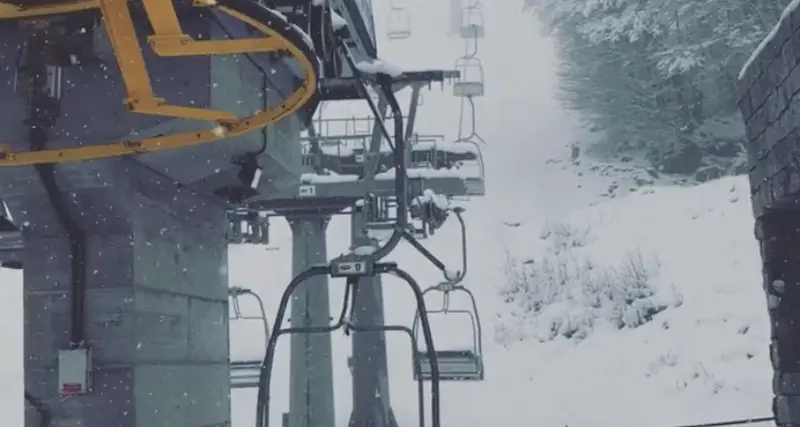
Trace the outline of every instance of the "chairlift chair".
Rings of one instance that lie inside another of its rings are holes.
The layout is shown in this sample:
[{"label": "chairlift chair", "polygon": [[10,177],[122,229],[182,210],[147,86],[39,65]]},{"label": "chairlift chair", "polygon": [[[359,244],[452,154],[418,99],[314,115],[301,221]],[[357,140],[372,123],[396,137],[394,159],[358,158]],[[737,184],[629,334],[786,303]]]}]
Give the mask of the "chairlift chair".
[{"label": "chairlift chair", "polygon": [[387,23],[387,37],[391,40],[399,40],[411,38],[411,23],[409,14],[404,8],[393,6],[389,13]]},{"label": "chairlift chair", "polygon": [[[263,393],[263,399],[259,396],[259,411],[256,419],[257,425],[268,425],[270,410],[270,383],[274,366],[275,344],[280,335],[330,333],[345,327],[350,331],[357,333],[372,332],[403,332],[412,342],[412,361],[415,373],[420,370],[416,367],[418,360],[413,354],[415,346],[414,341],[418,339],[418,333],[407,326],[393,325],[367,325],[350,323],[346,319],[351,316],[350,305],[356,299],[351,299],[351,293],[355,291],[349,279],[345,292],[342,309],[334,323],[328,325],[310,326],[297,326],[286,328],[280,327],[284,320],[292,293],[299,284],[316,273],[315,268],[327,268],[325,267],[312,267],[300,276],[296,276],[284,292],[279,305],[275,322],[277,326],[267,341],[267,349],[264,359],[264,379],[266,383]],[[425,389],[422,378],[418,376],[417,381],[419,416],[419,427],[431,426],[440,426],[438,414],[438,396],[432,389],[431,394],[431,401],[437,405],[436,410],[431,409],[433,420],[431,424],[426,423],[424,396]],[[398,275],[415,289],[415,295],[417,299],[417,307],[425,307],[417,284],[404,272],[400,269]],[[423,335],[430,339],[430,330],[426,322],[424,327],[420,319],[420,328]],[[348,367],[353,370],[355,359],[351,355],[348,359]],[[285,417],[283,426],[288,425]]]},{"label": "chairlift chair", "polygon": [[[462,286],[449,286],[446,283],[438,286],[431,287],[423,291],[423,295],[432,291],[440,291],[444,288],[444,303],[442,308],[427,311],[427,315],[463,315],[469,317],[471,322],[473,341],[467,348],[454,348],[442,350],[438,349],[432,354],[425,350],[415,349],[416,364],[415,362],[414,378],[429,382],[432,378],[431,360],[433,355],[439,368],[439,377],[441,381],[484,381],[484,366],[482,352],[482,334],[476,301],[472,292]],[[470,307],[462,309],[449,309],[449,293],[460,292],[466,294],[471,302]],[[416,311],[413,327],[416,347],[420,325],[421,314]]]},{"label": "chairlift chair", "polygon": [[[250,321],[258,321],[262,323],[264,332],[264,338],[265,348],[268,341],[270,333],[269,326],[263,302],[259,295],[249,289],[235,286],[229,288],[229,300],[230,304],[229,317],[230,322],[243,320]],[[230,374],[231,388],[254,388],[258,387],[262,362],[262,359],[249,359],[247,360],[231,360],[230,365]],[[257,314],[249,315],[242,312],[240,300],[242,296],[247,296],[256,300],[260,311]]]},{"label": "chairlift chair", "polygon": [[454,96],[461,97],[480,97],[484,95],[485,88],[484,85],[484,71],[481,61],[475,57],[465,56],[458,59],[455,64],[455,69],[460,72],[460,76],[454,84]]},{"label": "chairlift chair", "polygon": [[461,39],[476,39],[483,38],[485,34],[484,31],[485,26],[483,12],[480,5],[472,5],[464,8],[462,12],[461,26],[459,32]]}]

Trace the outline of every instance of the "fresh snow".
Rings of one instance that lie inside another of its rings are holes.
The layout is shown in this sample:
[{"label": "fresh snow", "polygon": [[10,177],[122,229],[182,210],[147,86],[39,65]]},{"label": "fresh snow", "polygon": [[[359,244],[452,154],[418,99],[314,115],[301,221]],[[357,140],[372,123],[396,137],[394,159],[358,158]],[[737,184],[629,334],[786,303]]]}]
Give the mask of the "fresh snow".
[{"label": "fresh snow", "polygon": [[330,171],[328,175],[323,175],[312,173],[302,173],[300,180],[301,184],[328,184],[352,182],[358,181],[359,177],[355,175],[340,175]]},{"label": "fresh snow", "polygon": [[347,22],[341,15],[334,11],[331,11],[331,13],[332,25],[335,30],[338,30],[347,26]]},{"label": "fresh snow", "polygon": [[424,140],[415,143],[412,147],[412,151],[436,150],[456,154],[475,154],[476,156],[480,154],[480,149],[475,143],[457,142],[433,141]]},{"label": "fresh snow", "polygon": [[368,62],[366,61],[360,61],[355,64],[356,68],[360,71],[367,74],[385,74],[391,77],[400,77],[403,73],[402,69],[381,59],[374,59]]},{"label": "fresh snow", "polygon": [[[441,169],[417,168],[411,167],[407,169],[407,174],[409,178],[425,178],[429,179],[438,178],[445,178],[476,179],[481,177],[482,170],[479,164],[465,161],[461,167],[450,169]],[[380,180],[393,180],[397,170],[393,168],[375,175],[375,179]]]},{"label": "fresh snow", "polygon": [[792,2],[785,8],[780,17],[779,21],[762,41],[748,59],[740,72],[738,78],[739,80],[743,79],[748,70],[756,60],[761,53],[766,47],[775,37],[780,27],[784,22],[800,5],[800,0],[792,0]]},{"label": "fresh snow", "polygon": [[[328,140],[320,141],[319,148],[325,155],[343,157],[349,157],[354,155],[356,150],[366,150],[369,145],[371,136],[365,133],[364,136],[356,139]],[[412,139],[411,151],[420,151],[435,150],[442,151],[454,154],[472,154],[476,156],[480,156],[480,149],[478,145],[474,143],[460,142],[438,141],[421,140],[416,142]],[[393,152],[391,147],[384,139],[381,143],[380,152],[385,153]],[[310,146],[309,141],[302,141],[307,152]]]},{"label": "fresh snow", "polygon": [[435,193],[432,189],[425,189],[421,195],[414,198],[412,201],[413,204],[418,204],[433,203],[438,209],[445,210],[450,207],[450,202],[446,196]]},{"label": "fresh snow", "polygon": [[301,34],[303,40],[306,45],[313,51],[314,47],[313,41],[312,39],[302,28],[295,24],[291,24],[291,27],[300,34]]},{"label": "fresh snow", "polygon": [[[443,383],[443,419],[451,425],[489,425],[500,422],[507,427],[542,425],[581,427],[661,427],[769,415],[771,394],[766,307],[761,287],[758,251],[752,233],[752,221],[746,177],[722,179],[696,188],[643,188],[631,194],[576,211],[547,224],[533,222],[514,227],[504,226],[488,207],[479,207],[480,201],[466,204],[470,267],[464,284],[477,295],[484,324],[484,348],[487,378],[483,383]],[[599,320],[583,341],[562,338],[542,343],[535,338],[556,315],[564,319],[585,319],[587,307],[555,307],[541,319],[528,319],[521,338],[502,344],[503,330],[520,325],[507,316],[515,312],[496,293],[506,280],[504,248],[516,259],[538,261],[553,256],[556,248],[575,261],[591,261],[599,272],[617,265],[634,251],[659,265],[654,282],[671,306],[641,327],[617,330]],[[272,315],[283,283],[289,281],[291,249],[286,226],[276,223],[275,238],[286,243],[279,252],[265,252],[246,246],[231,247],[231,282],[253,287],[262,293]],[[388,335],[392,403],[401,425],[413,425],[415,386],[411,376],[407,339]],[[338,425],[347,425],[350,385],[344,360],[349,352],[349,340],[338,334],[333,334]],[[410,293],[397,279],[385,277],[384,285],[388,324],[409,324],[414,311]],[[464,347],[471,340],[467,321],[454,315],[451,319],[432,316],[431,323],[440,349]],[[457,221],[450,219],[435,237],[423,242],[452,269],[460,268],[457,246],[459,235]],[[389,257],[428,286],[439,282],[444,277],[405,244]],[[329,228],[328,254],[344,253],[349,243],[348,218],[335,216]],[[235,427],[250,426],[254,392],[234,391]],[[274,391],[286,388],[288,339],[282,339]],[[331,310],[339,309],[343,285],[333,280]],[[233,357],[260,355],[260,343],[250,341],[251,350]],[[285,410],[286,398],[278,392],[273,413]],[[556,231],[560,229],[577,230],[572,239]],[[269,265],[271,283],[263,283],[263,270]],[[574,248],[565,250],[564,238],[574,243]],[[440,303],[440,297],[426,301],[433,307]],[[453,297],[452,305],[465,303]]]}]

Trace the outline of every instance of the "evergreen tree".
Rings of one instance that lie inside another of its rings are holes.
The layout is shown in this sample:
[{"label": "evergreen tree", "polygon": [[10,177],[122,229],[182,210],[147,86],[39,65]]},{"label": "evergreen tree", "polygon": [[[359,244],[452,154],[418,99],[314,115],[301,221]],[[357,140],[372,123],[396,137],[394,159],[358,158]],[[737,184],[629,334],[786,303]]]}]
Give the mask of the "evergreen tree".
[{"label": "evergreen tree", "polygon": [[560,82],[561,97],[566,107],[578,111],[595,128],[603,132],[605,137],[598,153],[612,156],[638,154],[644,155],[666,172],[692,173],[705,165],[731,165],[723,161],[741,154],[740,146],[744,136],[737,106],[736,79],[740,69],[753,50],[777,22],[783,8],[791,0],[527,0],[555,38],[561,55]]}]

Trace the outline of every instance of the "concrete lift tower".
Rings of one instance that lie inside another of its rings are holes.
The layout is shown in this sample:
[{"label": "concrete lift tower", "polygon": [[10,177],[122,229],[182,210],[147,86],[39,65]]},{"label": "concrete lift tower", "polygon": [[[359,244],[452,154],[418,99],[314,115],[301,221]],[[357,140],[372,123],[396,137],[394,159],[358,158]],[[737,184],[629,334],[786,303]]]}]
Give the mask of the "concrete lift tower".
[{"label": "concrete lift tower", "polygon": [[[362,336],[354,340],[354,409],[350,425],[395,425],[387,403],[365,390],[386,390],[385,345],[362,321],[380,325],[380,309],[368,309],[380,292],[368,293],[376,273],[393,271],[413,283],[412,277],[375,257],[353,253],[326,266],[324,230],[330,215],[349,210],[368,225],[354,228],[357,239],[395,220],[393,244],[403,237],[413,241],[408,226],[408,201],[428,194],[481,195],[484,177],[442,173],[439,182],[406,166],[412,152],[413,113],[406,130],[393,92],[409,85],[418,93],[423,84],[459,77],[458,72],[424,71],[388,76],[386,71],[360,72],[358,64],[374,64],[377,52],[369,2],[350,0],[311,1],[201,0],[9,0],[0,4],[0,56],[6,59],[0,86],[0,183],[5,215],[0,223],[3,267],[24,269],[26,426],[137,427],[230,425],[230,388],[236,386],[228,356],[227,244],[231,241],[268,242],[267,216],[286,216],[294,232],[294,270],[301,273],[285,293],[299,287],[292,301],[292,326],[301,329],[328,323],[327,276],[347,277],[361,315],[350,327]],[[380,100],[374,111],[392,108],[394,133],[376,119],[362,175],[347,180],[316,178],[326,174],[303,172],[325,156],[303,154],[302,130],[313,143],[317,132],[311,120],[320,101],[367,98],[365,81],[379,89]],[[291,427],[333,426],[330,340],[311,334],[292,341],[291,404],[284,423]],[[259,414],[268,415],[269,350],[258,371]],[[428,147],[430,171],[451,168],[460,153]],[[417,379],[431,378],[438,389],[438,356],[422,353],[427,364],[415,360]],[[416,215],[429,230],[442,215],[430,200],[420,200]],[[394,142],[391,164],[398,173],[379,173],[381,137]],[[428,350],[434,351],[423,303],[419,305]],[[269,336],[270,349],[281,332],[279,320]],[[363,356],[370,353],[383,355],[376,365]],[[278,319],[283,319],[289,300],[283,299]]]}]

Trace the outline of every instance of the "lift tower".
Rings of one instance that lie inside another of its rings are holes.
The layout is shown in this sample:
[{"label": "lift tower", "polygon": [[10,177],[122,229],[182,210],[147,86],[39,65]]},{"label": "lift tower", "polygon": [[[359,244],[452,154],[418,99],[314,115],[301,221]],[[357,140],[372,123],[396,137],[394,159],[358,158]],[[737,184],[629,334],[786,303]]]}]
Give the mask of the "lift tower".
[{"label": "lift tower", "polygon": [[298,123],[313,114],[324,49],[312,43],[309,27],[293,26],[265,2],[248,0],[187,1],[179,0],[9,0],[0,4],[0,57],[4,58],[0,81],[0,193],[6,207],[2,230],[3,242],[17,241],[17,247],[3,246],[3,266],[24,268],[25,366],[26,425],[102,427],[230,426],[227,299],[227,214],[252,195],[280,191],[294,174],[286,155],[295,139],[270,138],[269,126],[278,123],[300,132]]}]

